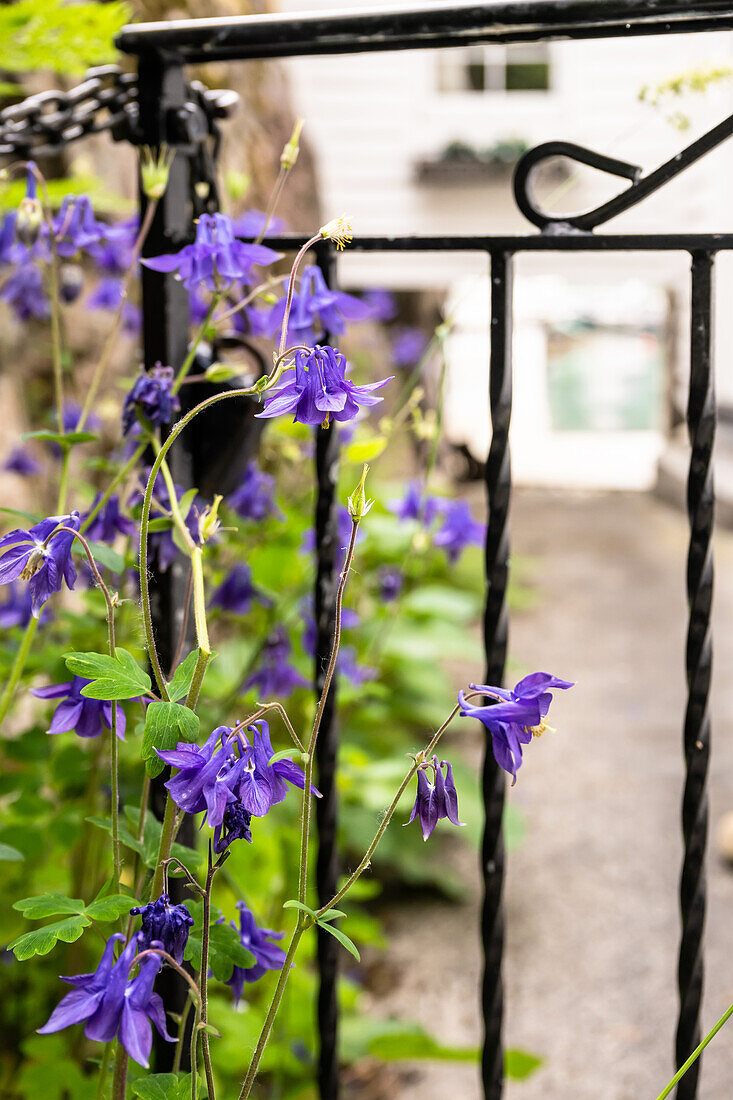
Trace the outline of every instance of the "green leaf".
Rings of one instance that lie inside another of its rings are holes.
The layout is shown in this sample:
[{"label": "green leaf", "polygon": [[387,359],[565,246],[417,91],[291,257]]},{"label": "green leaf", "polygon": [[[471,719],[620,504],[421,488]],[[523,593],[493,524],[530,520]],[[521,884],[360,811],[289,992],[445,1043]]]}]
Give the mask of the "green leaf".
[{"label": "green leaf", "polygon": [[19,851],[15,848],[3,843],[0,843],[0,861],[23,861],[25,857],[22,852]]},{"label": "green leaf", "polygon": [[293,747],[279,751],[270,758],[268,763],[271,765],[282,760],[291,760],[296,755],[300,758],[302,755],[297,748]]},{"label": "green leaf", "polygon": [[64,434],[49,430],[40,430],[31,432],[23,433],[21,437],[24,440],[33,439],[48,442],[53,442],[60,446],[67,448],[71,447],[77,444],[97,440],[98,436],[94,433],[88,432],[70,432]]},{"label": "green leaf", "polygon": [[114,658],[105,654],[72,652],[64,655],[65,662],[71,672],[92,681],[82,689],[82,695],[87,698],[100,699],[105,701],[130,699],[148,693],[152,687],[150,677],[138,665],[130,653],[123,649],[116,647]]},{"label": "green leaf", "polygon": [[9,946],[19,961],[23,961],[35,955],[46,955],[52,950],[58,940],[68,943],[73,942],[80,938],[84,930],[90,923],[89,919],[81,914],[77,914],[64,920],[24,934],[12,942]]},{"label": "green leaf", "polygon": [[143,1100],[180,1100],[184,1097],[190,1097],[190,1075],[185,1075],[181,1077],[171,1073],[160,1073],[139,1078],[131,1084],[133,1095]]},{"label": "green leaf", "polygon": [[346,917],[346,914],[340,910],[331,908],[324,912],[318,919],[318,923],[326,922],[338,918]]},{"label": "green leaf", "polygon": [[535,1072],[543,1063],[543,1059],[529,1052],[516,1048],[504,1050],[504,1069],[506,1077],[517,1080],[524,1080]]},{"label": "green leaf", "polygon": [[173,749],[179,741],[195,742],[199,734],[200,720],[192,710],[178,703],[172,702],[155,702],[148,705],[141,752],[141,757],[146,763],[146,773],[153,778],[163,771],[165,764],[156,754],[156,749],[165,750]]},{"label": "green leaf", "polygon": [[323,923],[317,920],[318,926],[330,934],[358,961],[360,961],[360,954],[351,939],[338,929],[327,923]]},{"label": "green leaf", "polygon": [[106,544],[95,542],[90,542],[89,545],[96,562],[104,566],[114,573],[119,575],[123,573],[127,565],[125,557]]},{"label": "green leaf", "polygon": [[121,916],[129,913],[134,904],[134,899],[124,895],[119,894],[106,896],[93,901],[85,910],[85,914],[93,920],[104,922],[116,920]]},{"label": "green leaf", "polygon": [[170,699],[175,702],[183,698],[188,694],[198,659],[199,651],[200,650],[196,649],[189,653],[183,662],[178,665],[170,682],[167,686]]},{"label": "green leaf", "polygon": [[387,439],[383,436],[376,436],[371,439],[352,443],[347,447],[346,456],[348,461],[357,463],[370,462],[377,458],[384,450],[387,444]]},{"label": "green leaf", "polygon": [[283,905],[283,909],[298,909],[308,914],[315,922],[317,919],[316,912],[305,904],[293,899],[286,901]]},{"label": "green leaf", "polygon": [[423,1059],[430,1060],[475,1062],[479,1057],[479,1051],[474,1048],[451,1047],[442,1045],[431,1036],[421,1031],[411,1032],[407,1030],[401,1033],[386,1034],[373,1039],[368,1048],[370,1054],[385,1061],[394,1061]]},{"label": "green leaf", "polygon": [[[219,914],[212,911],[212,922],[210,928],[209,955],[209,966],[215,978],[224,983],[231,978],[234,966],[245,968],[253,966],[256,960],[250,951],[242,945],[238,931],[229,923],[215,923]],[[190,931],[184,957],[186,961],[190,961],[196,970],[201,969],[202,945],[202,903],[198,901],[186,902],[187,906],[194,917],[195,924]]]},{"label": "green leaf", "polygon": [[35,919],[64,914],[79,914],[84,912],[84,902],[80,899],[75,899],[56,893],[45,893],[45,894],[24,899],[15,902],[12,907],[21,912],[28,918]]},{"label": "green leaf", "polygon": [[0,510],[0,514],[11,516],[27,521],[30,525],[34,525],[40,522],[43,518],[40,514],[27,512],[22,510],[3,507]]}]

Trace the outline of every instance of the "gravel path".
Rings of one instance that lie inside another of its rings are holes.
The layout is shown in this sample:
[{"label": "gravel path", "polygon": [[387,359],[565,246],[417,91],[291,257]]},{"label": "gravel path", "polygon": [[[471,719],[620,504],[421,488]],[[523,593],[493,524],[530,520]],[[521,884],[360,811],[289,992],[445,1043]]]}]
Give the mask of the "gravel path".
[{"label": "gravel path", "polygon": [[[508,1085],[508,1100],[653,1100],[669,1078],[676,1008],[677,881],[681,850],[679,811],[683,776],[681,737],[684,696],[685,562],[687,533],[684,516],[646,496],[622,494],[578,495],[518,492],[513,517],[513,546],[530,559],[526,573],[537,598],[534,607],[513,616],[510,651],[527,669],[539,667],[577,681],[577,688],[558,699],[552,718],[559,731],[532,743],[511,798],[526,818],[526,839],[509,857],[507,888],[506,1042],[544,1055],[545,1066],[528,1081]],[[374,1012],[420,1020],[445,1043],[470,1044],[478,1042],[478,898],[474,853],[458,850],[450,861],[467,882],[468,900],[461,907],[418,901],[388,911],[390,992],[374,998]],[[733,534],[721,531],[717,540],[711,815],[713,835],[721,815],[733,806]],[[709,1027],[733,998],[733,875],[720,864],[713,839],[709,867],[705,1024]],[[424,1063],[404,1067],[385,1095],[406,1100],[475,1100],[479,1095],[475,1066]],[[723,1032],[706,1056],[700,1100],[729,1100],[733,1093],[733,1031]],[[478,760],[478,744],[468,750]]]}]

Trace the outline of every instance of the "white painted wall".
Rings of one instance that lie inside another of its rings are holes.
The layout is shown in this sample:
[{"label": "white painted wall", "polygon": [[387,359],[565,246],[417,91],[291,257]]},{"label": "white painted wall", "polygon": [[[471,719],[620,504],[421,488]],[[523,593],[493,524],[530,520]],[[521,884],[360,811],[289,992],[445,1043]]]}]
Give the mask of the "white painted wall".
[{"label": "white painted wall", "polygon": [[[665,112],[638,101],[639,88],[709,64],[733,66],[733,36],[723,33],[551,44],[552,88],[550,92],[439,92],[437,52],[425,51],[295,59],[288,62],[297,110],[305,117],[309,139],[316,148],[325,211],[335,215],[347,210],[358,233],[439,234],[533,232],[514,206],[509,177],[481,186],[436,186],[416,183],[415,164],[457,139],[483,148],[500,139],[519,137],[531,145],[554,138],[567,139],[651,169],[733,111],[733,80],[702,96],[689,96],[675,105],[692,117],[692,127],[683,134],[665,121]],[[569,284],[607,286],[609,295],[632,277],[677,294],[683,304],[688,298],[688,264],[684,256],[626,256],[614,257],[525,257],[519,265],[518,292],[540,301],[532,318],[519,318],[516,354],[517,409],[513,444],[516,450],[532,419],[521,411],[522,394],[536,391],[541,353],[536,327],[541,317],[542,275],[563,272]],[[729,181],[733,176],[733,143],[728,142],[636,208],[612,221],[610,231],[733,231]],[[436,288],[450,293],[470,275],[481,278],[487,270],[482,256],[360,256],[347,254],[341,259],[343,280],[354,284]],[[733,310],[719,307],[717,337],[720,398],[733,402]],[[586,208],[617,192],[623,183],[581,168],[582,178],[565,200],[572,209]],[[478,349],[480,324],[474,318],[453,341],[462,361],[486,361],[485,348]],[[282,12],[344,8],[337,0],[278,0]],[[733,297],[733,261],[719,261],[718,303]],[[531,481],[547,466],[547,441],[518,470]],[[642,444],[650,477],[659,439]],[[613,458],[606,462],[599,440],[599,459],[585,467],[619,466]],[[489,299],[480,292],[474,297],[476,316]],[[466,392],[477,392],[481,379],[466,378]],[[609,456],[623,443],[606,439]]]}]

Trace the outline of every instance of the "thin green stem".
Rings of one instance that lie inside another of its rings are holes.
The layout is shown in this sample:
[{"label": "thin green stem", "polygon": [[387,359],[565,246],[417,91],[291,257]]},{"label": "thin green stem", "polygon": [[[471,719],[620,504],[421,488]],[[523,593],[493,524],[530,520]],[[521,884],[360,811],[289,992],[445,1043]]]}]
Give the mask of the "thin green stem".
[{"label": "thin green stem", "polygon": [[[214,876],[218,867],[212,864],[211,842],[209,840],[207,873],[203,905],[202,930],[202,954],[200,984],[201,1006],[200,1013],[202,1025],[208,1024],[208,961],[210,930],[210,918],[211,890]],[[208,1094],[208,1100],[215,1100],[215,1092],[208,1031],[204,1025],[202,1029],[202,1048]]]},{"label": "thin green stem", "polygon": [[191,1081],[191,1100],[198,1100],[198,1039],[200,1031],[200,1002],[195,1005],[195,1014],[190,1043]]},{"label": "thin green stem", "polygon": [[317,911],[317,917],[321,916],[330,908],[334,907],[351,888],[361,875],[370,865],[372,857],[392,818],[402,796],[418,769],[420,762],[431,756],[440,738],[459,711],[460,707],[456,706],[448,718],[435,734],[428,745],[418,757],[410,768],[402,781],[394,798],[386,812],[379,826],[373,839],[360,863],[343,885],[329,901]]},{"label": "thin green stem", "polygon": [[152,200],[147,204],[144,217],[134,245],[130,263],[126,273],[119,305],[117,309],[101,355],[96,367],[90,383],[76,430],[82,431],[91,409],[117,340],[132,280],[135,273],[142,246],[147,235],[158,205],[158,200]]},{"label": "thin green stem", "polygon": [[166,800],[165,812],[162,826],[155,872],[152,885],[150,898],[151,902],[156,901],[162,892],[164,879],[165,861],[169,858],[175,830],[174,826],[177,807],[168,793]]},{"label": "thin green stem", "polygon": [[285,352],[287,337],[287,332],[293,297],[295,280],[298,268],[302,259],[310,248],[321,239],[321,234],[319,233],[307,241],[300,249],[295,258],[291,271],[288,283],[285,308],[282,323],[278,356],[282,357]]},{"label": "thin green stem", "polygon": [[193,1002],[189,991],[189,996],[184,1006],[181,1016],[178,1039],[173,1063],[172,1072],[177,1075],[180,1071],[182,1056],[184,1035],[188,1018]]},{"label": "thin green stem", "polygon": [[275,992],[258,1040],[256,1048],[242,1086],[239,1096],[239,1100],[247,1100],[256,1077],[260,1061],[270,1035],[287,983],[295,954],[301,938],[305,929],[299,920],[291,939],[285,961],[281,970]]},{"label": "thin green stem", "polygon": [[112,1087],[112,1100],[125,1100],[127,1078],[128,1058],[127,1053],[121,1042],[118,1040],[114,1066],[113,1082]]},{"label": "thin green stem", "polygon": [[12,667],[9,678],[0,701],[0,724],[4,721],[13,698],[16,689],[23,672],[26,660],[32,644],[38,625],[39,620],[35,617],[31,617],[26,627]]},{"label": "thin green stem", "polygon": [[100,1067],[98,1084],[95,1093],[94,1100],[102,1100],[109,1070],[109,1065],[111,1058],[113,1044],[111,1040],[110,1042],[106,1043]]},{"label": "thin green stem", "polygon": [[68,490],[68,482],[71,452],[68,448],[64,448],[58,490],[58,514],[64,514],[66,510],[66,501]]},{"label": "thin green stem", "polygon": [[308,851],[311,809],[311,788],[315,748],[330,688],[335,671],[340,643],[343,597],[354,554],[359,522],[353,519],[349,546],[337,589],[334,634],[330,657],[317,707],[307,752],[303,798],[303,810],[301,824],[301,837],[299,871],[299,899],[302,904],[306,904]]},{"label": "thin green stem", "polygon": [[703,1051],[730,1018],[733,1014],[733,1005],[731,1005],[720,1018],[714,1026],[686,1061],[680,1068],[672,1079],[655,1100],[665,1100],[695,1062],[699,1057]]}]

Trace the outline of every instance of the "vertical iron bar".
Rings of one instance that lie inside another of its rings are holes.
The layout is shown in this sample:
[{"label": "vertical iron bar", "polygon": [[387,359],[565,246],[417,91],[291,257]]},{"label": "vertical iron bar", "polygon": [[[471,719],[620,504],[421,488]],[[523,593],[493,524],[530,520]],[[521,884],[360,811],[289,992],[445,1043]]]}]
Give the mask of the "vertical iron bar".
[{"label": "vertical iron bar", "polygon": [[[316,462],[317,493],[315,517],[316,552],[317,556],[314,601],[316,629],[315,681],[317,694],[321,691],[333,641],[336,599],[341,551],[338,539],[338,506],[337,493],[339,448],[338,431],[333,421],[327,429],[316,427]],[[318,839],[316,877],[319,906],[325,904],[338,888],[339,866],[337,844],[337,820],[338,812],[336,776],[339,737],[336,719],[336,674],[329,691],[316,747],[317,783],[322,797],[316,801],[316,820]],[[318,1087],[321,1100],[337,1100],[339,1093],[338,1032],[338,978],[339,946],[334,938],[319,929],[317,945],[319,984],[317,1011],[319,1042],[318,1065]],[[333,287],[336,263],[332,249],[327,242],[317,246],[317,260],[327,284]]]},{"label": "vertical iron bar", "polygon": [[[705,865],[708,819],[706,784],[709,757],[710,721],[708,705],[712,662],[711,619],[713,576],[712,542],[714,519],[714,495],[712,458],[716,419],[713,364],[713,254],[704,252],[692,254],[691,353],[687,420],[691,451],[687,493],[690,539],[687,567],[687,590],[689,613],[686,652],[688,697],[684,728],[684,746],[686,773],[682,812],[684,854],[680,884],[680,900],[682,923],[678,972],[680,1008],[676,1040],[676,1066],[680,1067],[700,1042],[700,1015],[703,986],[703,937],[706,897]],[[677,1085],[677,1100],[693,1100],[697,1095],[700,1059]]]},{"label": "vertical iron bar", "polygon": [[[141,267],[144,366],[148,371],[158,363],[177,369],[186,358],[189,335],[189,309],[187,292],[175,277]],[[138,90],[141,143],[154,147],[165,143],[174,148],[169,121],[186,103],[186,86],[183,68],[156,53],[142,55],[139,62]],[[167,189],[160,201],[142,249],[143,258],[177,250],[191,236],[192,218],[190,167],[188,158],[179,154],[172,162]],[[155,634],[163,669],[168,669],[175,650],[182,621],[188,576],[188,561],[180,554],[164,574],[152,568],[151,601]],[[185,981],[172,970],[165,967],[158,979],[158,988],[170,1012],[181,1013],[189,992]],[[175,481],[186,488],[192,484],[192,457],[185,437],[170,450],[169,462]],[[164,1072],[172,1069],[175,1047],[154,1033],[154,1063],[156,1071]],[[151,807],[157,818],[162,819],[167,792],[163,785],[171,772],[167,769],[151,785]],[[181,880],[171,879],[170,892],[174,902],[184,901]],[[187,821],[182,828],[182,839],[189,844],[194,840],[191,823]],[[145,212],[147,198],[140,190],[141,218]],[[184,1062],[187,1063],[188,1042],[184,1041]]]},{"label": "vertical iron bar", "polygon": [[[501,685],[504,676],[508,634],[507,588],[510,548],[508,524],[511,494],[509,439],[512,398],[512,308],[513,258],[510,253],[491,253],[490,405],[492,432],[486,471],[488,518],[485,558],[487,591],[484,621],[484,636],[488,684]],[[485,819],[482,847],[482,872],[484,891],[481,924],[484,964],[482,995],[484,1038],[482,1058],[482,1083],[485,1100],[500,1100],[503,1089],[503,1058],[502,1037],[503,991],[501,970],[504,938],[502,898],[504,871],[504,848],[502,822],[505,791],[504,774],[495,761],[490,740],[487,739],[482,778]]]}]

